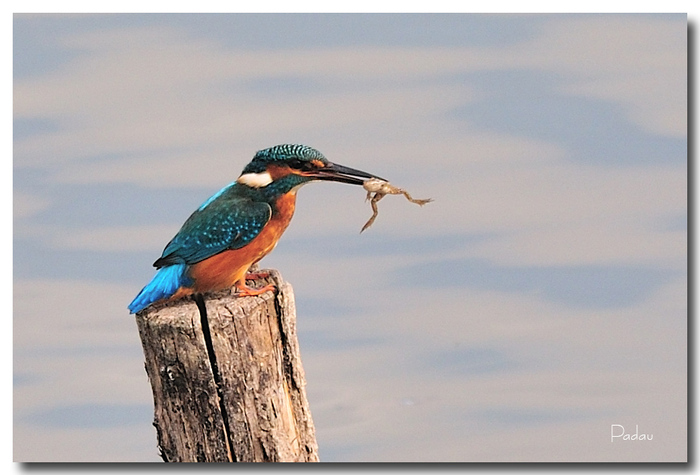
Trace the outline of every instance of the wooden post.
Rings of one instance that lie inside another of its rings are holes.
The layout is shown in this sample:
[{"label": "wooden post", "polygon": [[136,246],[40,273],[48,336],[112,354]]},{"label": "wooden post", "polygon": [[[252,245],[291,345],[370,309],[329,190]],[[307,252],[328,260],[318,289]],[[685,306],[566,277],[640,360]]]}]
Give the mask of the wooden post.
[{"label": "wooden post", "polygon": [[302,462],[319,461],[314,427],[305,392],[305,379],[298,346],[294,297],[291,285],[283,281],[278,271],[270,270],[270,277],[265,283],[274,283],[279,291],[255,297],[236,297],[227,291],[205,296],[204,300],[185,299],[153,305],[135,315],[144,351],[146,369],[154,395],[154,419],[161,456],[166,462],[235,462],[289,461]]}]

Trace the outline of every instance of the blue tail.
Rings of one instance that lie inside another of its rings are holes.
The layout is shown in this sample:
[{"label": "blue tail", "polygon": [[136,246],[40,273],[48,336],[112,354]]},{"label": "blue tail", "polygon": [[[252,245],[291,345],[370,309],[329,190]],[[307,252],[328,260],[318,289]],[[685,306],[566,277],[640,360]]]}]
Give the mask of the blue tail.
[{"label": "blue tail", "polygon": [[152,303],[162,299],[171,297],[180,287],[187,287],[192,285],[192,281],[186,274],[186,264],[176,264],[162,267],[153,278],[149,284],[145,286],[128,307],[131,313],[137,313],[144,309]]}]

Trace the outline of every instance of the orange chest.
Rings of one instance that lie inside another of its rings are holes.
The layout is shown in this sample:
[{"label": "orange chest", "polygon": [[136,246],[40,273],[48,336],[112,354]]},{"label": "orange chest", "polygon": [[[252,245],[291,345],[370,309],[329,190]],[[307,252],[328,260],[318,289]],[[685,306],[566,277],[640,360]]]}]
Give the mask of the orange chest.
[{"label": "orange chest", "polygon": [[295,208],[296,192],[290,192],[277,199],[270,221],[264,227],[258,236],[245,247],[253,246],[253,248],[262,247],[264,255],[270,252],[276,245],[278,241],[288,226],[293,216]]},{"label": "orange chest", "polygon": [[268,224],[278,223],[284,227],[283,230],[287,227],[293,216],[295,210],[296,194],[296,190],[285,194],[278,198],[275,203],[275,209],[271,218],[271,222]]}]

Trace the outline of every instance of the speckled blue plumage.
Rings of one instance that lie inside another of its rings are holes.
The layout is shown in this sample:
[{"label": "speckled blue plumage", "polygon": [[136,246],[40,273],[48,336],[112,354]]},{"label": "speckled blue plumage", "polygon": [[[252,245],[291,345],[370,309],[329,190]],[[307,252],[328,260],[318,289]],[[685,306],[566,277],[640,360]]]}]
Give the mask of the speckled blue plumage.
[{"label": "speckled blue plumage", "polygon": [[233,184],[228,187],[215,199],[193,213],[183,225],[181,229],[165,248],[161,257],[153,265],[157,267],[176,264],[194,264],[225,250],[241,248],[254,239],[271,217],[273,204],[266,201],[260,192],[257,197],[251,196],[250,190],[245,185]]},{"label": "speckled blue plumage", "polygon": [[327,160],[323,154],[314,148],[305,145],[297,144],[285,144],[258,151],[251,162],[245,168],[242,173],[259,173],[265,171],[267,166],[272,163],[284,163],[291,159],[295,158],[304,161],[319,160],[325,163]]}]

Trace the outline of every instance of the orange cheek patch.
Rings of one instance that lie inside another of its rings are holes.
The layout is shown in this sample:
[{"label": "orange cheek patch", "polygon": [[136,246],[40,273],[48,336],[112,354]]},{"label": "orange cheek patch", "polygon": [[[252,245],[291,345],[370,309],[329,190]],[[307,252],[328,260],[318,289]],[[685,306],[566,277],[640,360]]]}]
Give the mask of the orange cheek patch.
[{"label": "orange cheek patch", "polygon": [[273,181],[288,175],[294,171],[290,167],[286,166],[275,165],[271,165],[267,167],[267,171],[270,175]]}]

